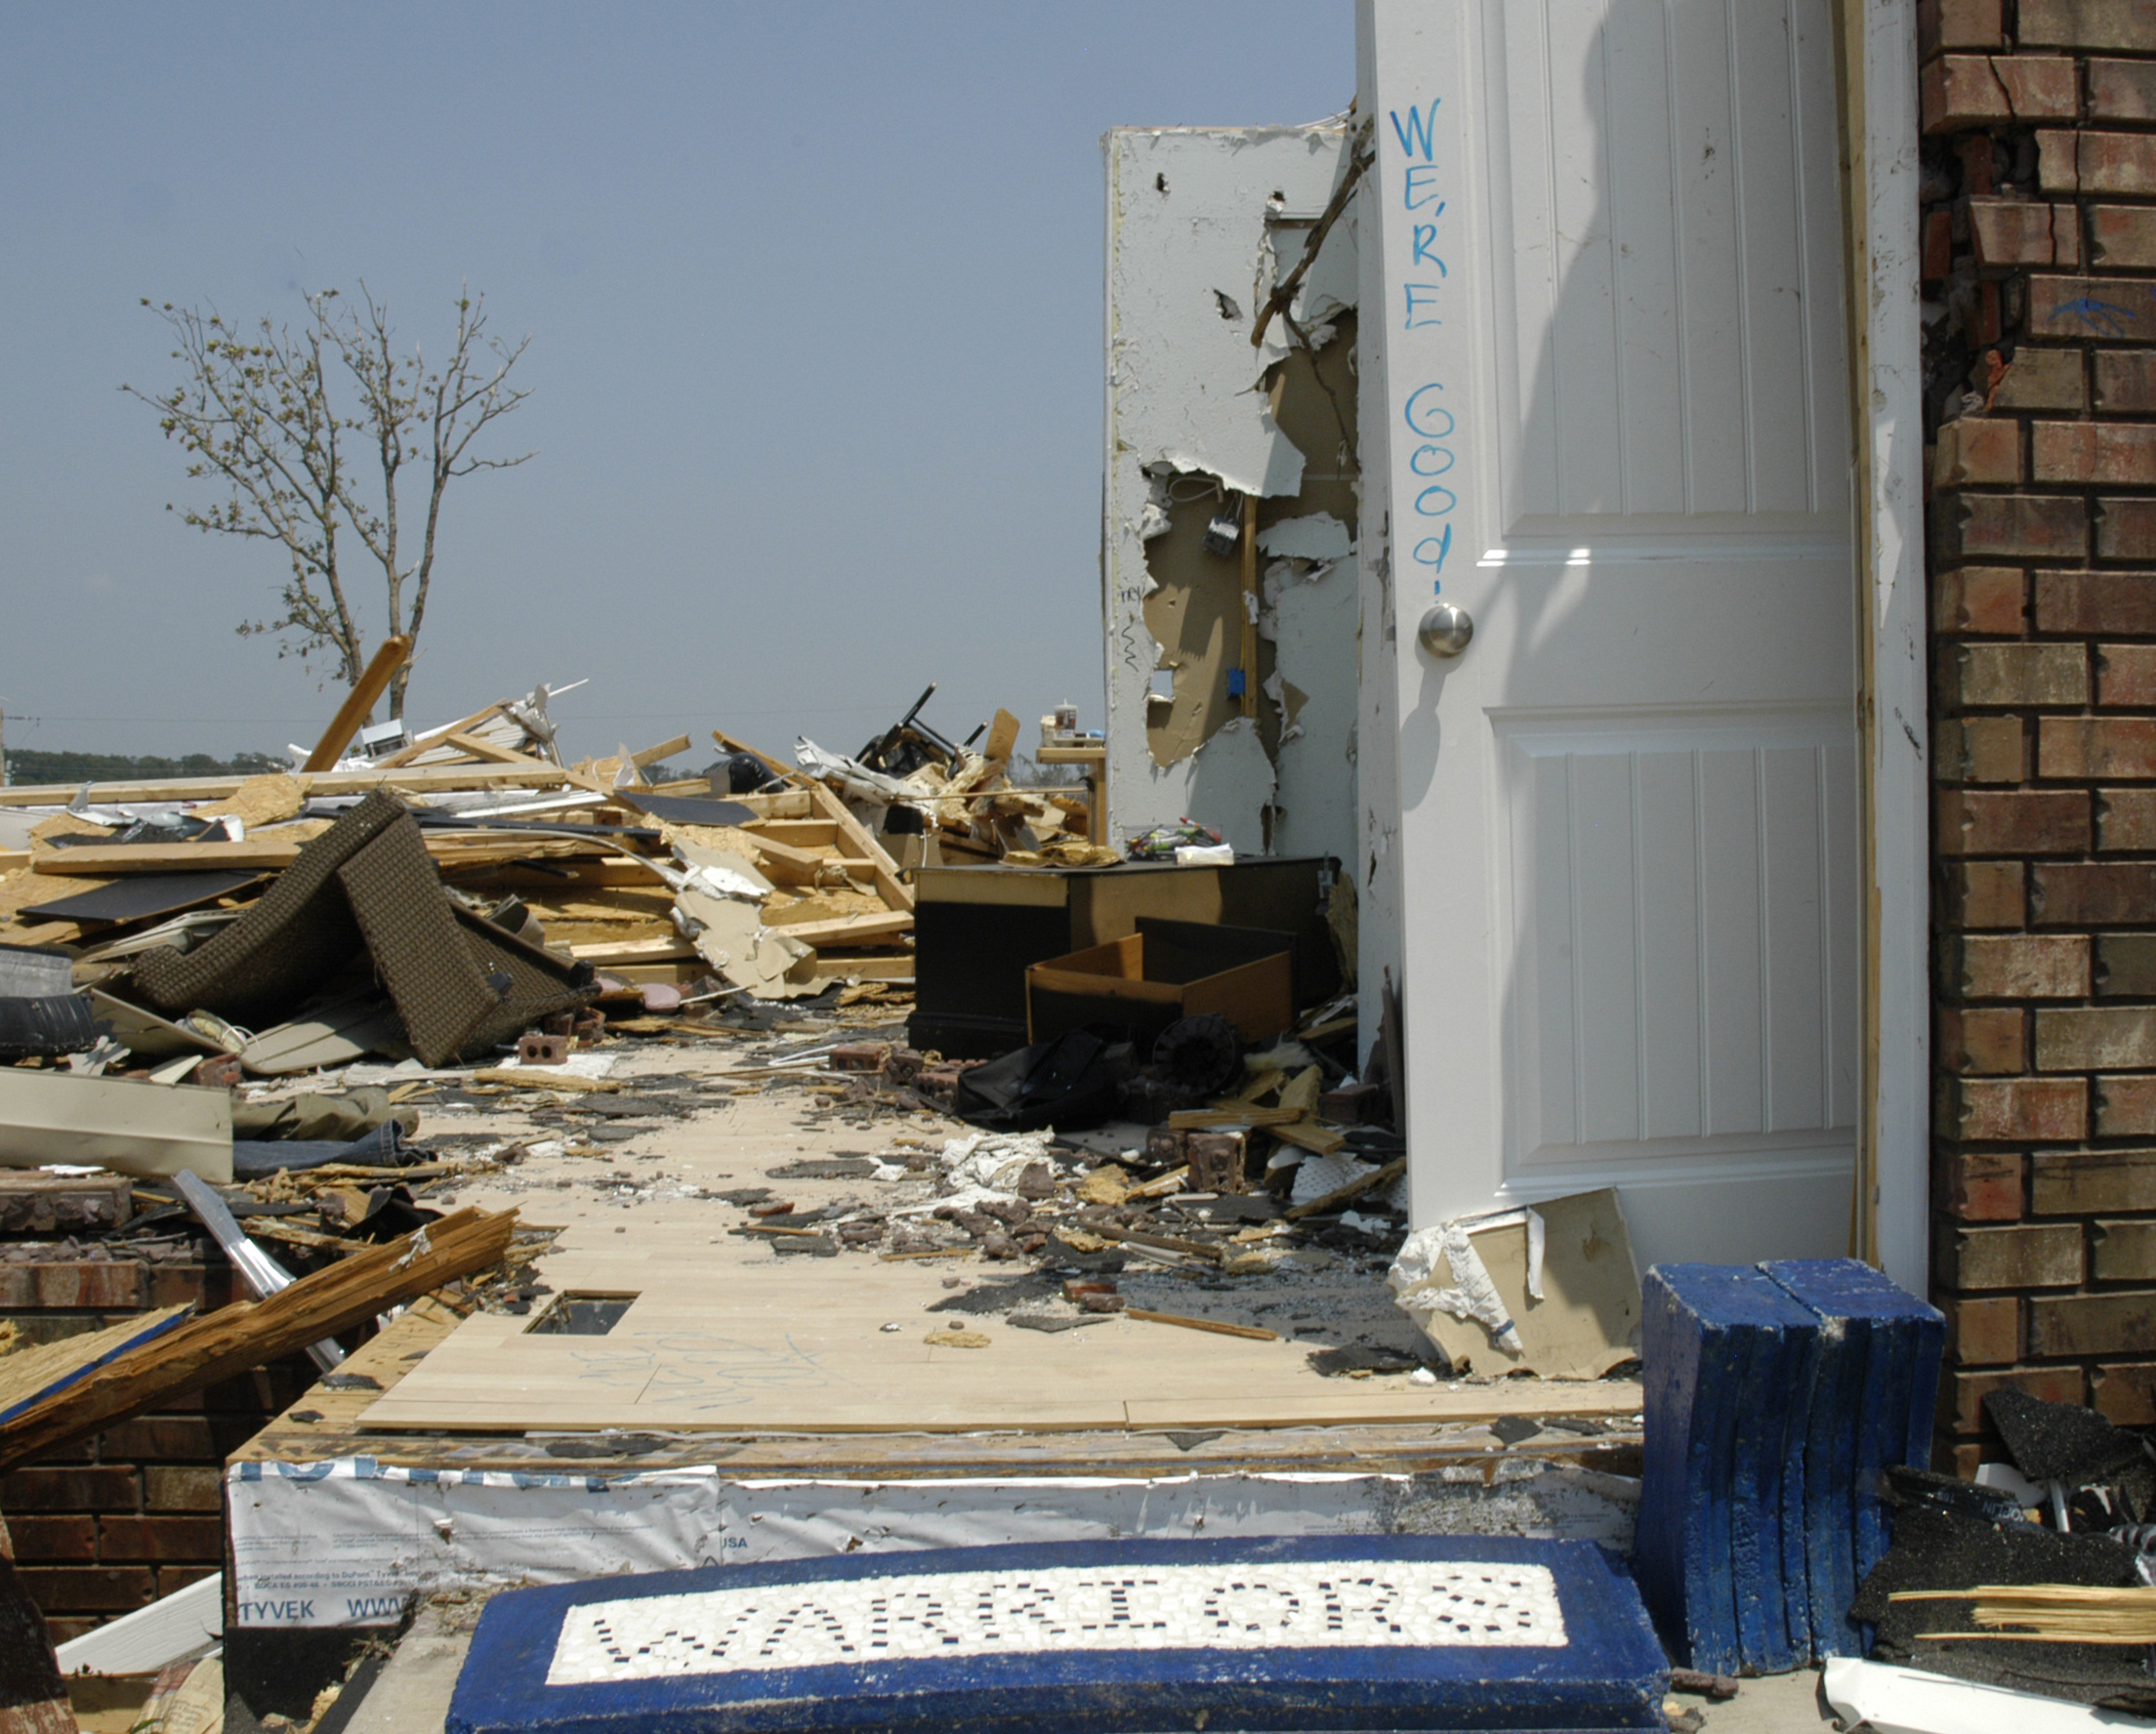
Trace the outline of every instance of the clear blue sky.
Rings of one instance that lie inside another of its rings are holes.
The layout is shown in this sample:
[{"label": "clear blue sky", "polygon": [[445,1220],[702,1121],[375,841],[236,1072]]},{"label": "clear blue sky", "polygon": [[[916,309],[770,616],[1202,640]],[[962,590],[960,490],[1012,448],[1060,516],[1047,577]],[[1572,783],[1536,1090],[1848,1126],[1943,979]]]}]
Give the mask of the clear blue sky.
[{"label": "clear blue sky", "polygon": [[116,389],[170,383],[169,340],[140,297],[290,318],[302,288],[369,282],[408,336],[439,343],[460,282],[484,290],[497,329],[535,340],[518,373],[535,393],[500,441],[538,457],[452,493],[411,711],[442,722],[541,681],[593,681],[559,706],[576,752],[725,726],[783,752],[798,731],[847,752],[939,679],[932,719],[962,733],[1001,703],[1029,720],[1067,696],[1099,726],[1103,227],[1099,134],[1115,124],[1302,123],[1346,106],[1354,81],[1350,0],[1128,0],[683,5],[46,5],[7,0],[0,38],[0,684],[10,746],[216,755],[312,739],[334,703],[312,676],[231,628],[270,611],[281,565],[270,549],[187,530],[164,506],[200,500],[147,409]]}]

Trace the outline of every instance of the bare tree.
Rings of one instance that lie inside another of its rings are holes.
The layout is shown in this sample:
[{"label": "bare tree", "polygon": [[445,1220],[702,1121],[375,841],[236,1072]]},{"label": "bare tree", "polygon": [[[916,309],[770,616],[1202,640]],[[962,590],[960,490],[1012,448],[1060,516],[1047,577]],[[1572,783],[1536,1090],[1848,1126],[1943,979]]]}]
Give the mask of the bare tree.
[{"label": "bare tree", "polygon": [[[360,283],[357,308],[331,289],[307,294],[308,320],[296,330],[264,319],[244,336],[214,310],[162,306],[156,310],[174,335],[184,379],[166,392],[120,388],[157,411],[162,432],[187,452],[187,477],[211,480],[225,497],[180,516],[200,530],[274,542],[290,562],[276,619],[241,623],[241,636],[279,635],[281,655],[331,657],[336,680],[355,685],[368,658],[350,557],[356,542],[360,572],[379,566],[386,606],[385,636],[419,637],[430,597],[441,507],[449,481],[477,472],[513,468],[535,454],[494,459],[474,455],[474,442],[488,425],[515,411],[529,393],[508,383],[530,339],[509,344],[489,334],[482,296],[460,295],[449,359],[430,368],[419,347],[399,352],[383,304]],[[425,508],[415,538],[407,532],[399,491],[408,468],[424,472]],[[411,664],[408,660],[390,687],[391,715],[402,718]]]}]

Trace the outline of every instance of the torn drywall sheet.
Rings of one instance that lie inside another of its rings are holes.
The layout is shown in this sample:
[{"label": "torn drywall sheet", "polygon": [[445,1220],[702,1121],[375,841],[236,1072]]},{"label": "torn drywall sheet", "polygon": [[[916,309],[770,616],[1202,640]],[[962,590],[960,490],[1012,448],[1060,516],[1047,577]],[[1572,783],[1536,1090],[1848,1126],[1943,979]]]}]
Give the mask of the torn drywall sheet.
[{"label": "torn drywall sheet", "polygon": [[[1358,276],[1352,218],[1335,224],[1287,310],[1253,347],[1252,321],[1282,275],[1293,268],[1350,159],[1345,125],[1332,121],[1299,129],[1124,129],[1109,135],[1109,424],[1104,545],[1111,833],[1122,836],[1188,817],[1236,837],[1240,846],[1348,856],[1352,852],[1355,584],[1326,585],[1331,565],[1351,560],[1356,500],[1353,314]],[[1243,543],[1249,495],[1256,495],[1257,555],[1320,595],[1295,598],[1284,635]],[[1237,721],[1253,724],[1263,773],[1240,742],[1222,748],[1222,731]],[[1286,831],[1278,783],[1301,781]]]}]

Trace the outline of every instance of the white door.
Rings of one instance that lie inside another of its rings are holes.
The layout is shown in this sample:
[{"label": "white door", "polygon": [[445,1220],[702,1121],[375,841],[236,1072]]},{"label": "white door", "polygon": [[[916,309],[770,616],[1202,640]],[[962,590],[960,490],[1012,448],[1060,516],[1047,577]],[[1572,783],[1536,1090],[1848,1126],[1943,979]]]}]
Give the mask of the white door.
[{"label": "white door", "polygon": [[[1359,217],[1384,283],[1381,418],[1389,508],[1412,1196],[1416,1221],[1603,1185],[1619,1186],[1640,1262],[1840,1254],[1850,1219],[1859,1014],[1853,569],[1833,52],[1827,0],[1365,0],[1363,109],[1375,118],[1377,161]],[[1416,638],[1425,610],[1441,599],[1472,621],[1464,652],[1433,656]]]}]

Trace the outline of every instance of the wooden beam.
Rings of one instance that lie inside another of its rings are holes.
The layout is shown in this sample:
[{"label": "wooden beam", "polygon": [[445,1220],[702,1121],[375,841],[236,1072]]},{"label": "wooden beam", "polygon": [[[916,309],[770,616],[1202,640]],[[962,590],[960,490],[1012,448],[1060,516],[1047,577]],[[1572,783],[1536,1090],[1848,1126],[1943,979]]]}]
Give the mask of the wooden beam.
[{"label": "wooden beam", "polygon": [[[361,793],[380,787],[416,793],[523,787],[542,788],[569,785],[609,792],[559,765],[533,760],[528,765],[447,764],[388,769],[378,766],[343,772],[292,773],[308,794]],[[242,775],[90,784],[90,804],[210,802],[234,795],[249,778]],[[0,786],[0,807],[67,806],[85,784]]]},{"label": "wooden beam", "polygon": [[913,930],[913,912],[892,910],[884,914],[813,921],[790,925],[771,925],[771,931],[800,940],[821,949],[853,945],[864,946],[901,936]]},{"label": "wooden beam", "polygon": [[121,1356],[0,1426],[0,1472],[47,1456],[116,1423],[354,1327],[396,1304],[498,1262],[508,1251],[517,1220],[515,1211],[495,1215],[469,1207],[426,1225],[423,1231],[352,1256],[257,1302],[235,1302],[184,1324],[142,1348]]},{"label": "wooden beam", "polygon": [[443,745],[452,735],[466,732],[482,724],[502,711],[504,707],[498,703],[464,718],[447,727],[428,731],[426,735],[394,753],[373,762],[383,768],[397,768],[409,764]]},{"label": "wooden beam", "polygon": [[302,767],[308,772],[329,771],[362,726],[373,708],[410,654],[413,640],[405,636],[385,639]]},{"label": "wooden beam", "polygon": [[692,743],[688,735],[683,734],[631,755],[631,763],[641,770],[654,764],[660,763],[678,753],[686,751]]}]

